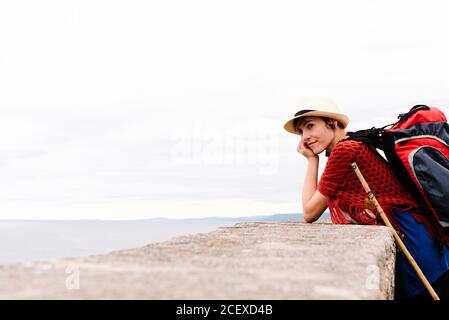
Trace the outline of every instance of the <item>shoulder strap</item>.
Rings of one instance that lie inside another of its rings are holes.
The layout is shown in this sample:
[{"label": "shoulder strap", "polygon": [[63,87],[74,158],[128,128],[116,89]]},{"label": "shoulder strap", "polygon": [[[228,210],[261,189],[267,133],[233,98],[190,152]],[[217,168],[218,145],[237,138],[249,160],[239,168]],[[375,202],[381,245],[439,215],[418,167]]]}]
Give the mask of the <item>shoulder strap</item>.
[{"label": "shoulder strap", "polygon": [[402,121],[407,119],[412,115],[417,112],[421,110],[430,110],[430,107],[426,105],[416,105],[410,109],[411,110],[406,113],[400,114],[398,116],[399,121]]},{"label": "shoulder strap", "polygon": [[347,133],[348,137],[348,138],[344,140],[352,140],[361,141],[368,145],[372,146],[379,149],[384,150],[384,145],[382,137],[382,134],[384,130],[384,128],[379,128],[373,127],[369,129],[361,130],[354,132]]}]

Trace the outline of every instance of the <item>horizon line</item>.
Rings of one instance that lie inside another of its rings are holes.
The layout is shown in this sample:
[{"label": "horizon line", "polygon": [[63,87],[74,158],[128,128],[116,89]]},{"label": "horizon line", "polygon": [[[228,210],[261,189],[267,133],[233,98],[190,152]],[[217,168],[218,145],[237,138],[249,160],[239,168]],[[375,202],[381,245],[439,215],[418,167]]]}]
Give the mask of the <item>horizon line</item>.
[{"label": "horizon line", "polygon": [[266,215],[259,215],[237,216],[233,216],[229,217],[223,216],[192,217],[179,218],[165,217],[138,218],[133,219],[117,218],[64,218],[60,219],[48,218],[0,218],[0,221],[136,221],[159,220],[198,220],[213,219],[232,220],[246,218],[270,217],[282,215],[303,215],[303,213],[278,213]]}]

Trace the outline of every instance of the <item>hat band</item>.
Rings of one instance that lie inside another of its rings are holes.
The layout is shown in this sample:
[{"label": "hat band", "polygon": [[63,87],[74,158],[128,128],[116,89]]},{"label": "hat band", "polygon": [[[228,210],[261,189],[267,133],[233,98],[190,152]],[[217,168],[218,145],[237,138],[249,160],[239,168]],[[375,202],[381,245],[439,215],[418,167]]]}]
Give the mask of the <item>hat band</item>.
[{"label": "hat band", "polygon": [[311,110],[305,109],[307,110],[302,110],[297,112],[294,116],[295,117],[302,115],[302,114],[314,111],[317,111],[315,110]]}]

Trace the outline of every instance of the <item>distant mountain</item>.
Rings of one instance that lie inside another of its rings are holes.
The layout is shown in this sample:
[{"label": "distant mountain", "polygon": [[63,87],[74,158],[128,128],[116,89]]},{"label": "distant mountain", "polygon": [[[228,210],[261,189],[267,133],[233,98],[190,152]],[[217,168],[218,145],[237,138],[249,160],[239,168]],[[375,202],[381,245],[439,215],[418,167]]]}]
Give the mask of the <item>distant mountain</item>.
[{"label": "distant mountain", "polygon": [[[252,220],[259,219],[263,221],[298,221],[302,222],[303,220],[303,214],[297,213],[293,213],[295,214],[276,214],[269,216],[249,217],[243,217],[249,219],[247,220]],[[329,213],[327,211],[322,214],[319,220],[326,220],[330,219]]]},{"label": "distant mountain", "polygon": [[[216,222],[220,221],[229,222],[239,222],[262,221],[278,221],[276,222],[285,221],[298,221],[303,222],[303,213],[286,213],[284,214],[276,214],[264,216],[254,216],[232,217],[215,217],[195,218],[177,219],[173,219],[157,218],[157,220],[175,222],[196,221],[212,221]],[[330,220],[329,212],[325,211],[320,218],[319,221],[326,220]]]},{"label": "distant mountain", "polygon": [[264,216],[246,217],[242,217],[242,219],[250,221],[256,221],[254,220],[263,221],[303,221],[303,215],[298,213],[293,213],[295,214],[276,214],[268,216]]}]

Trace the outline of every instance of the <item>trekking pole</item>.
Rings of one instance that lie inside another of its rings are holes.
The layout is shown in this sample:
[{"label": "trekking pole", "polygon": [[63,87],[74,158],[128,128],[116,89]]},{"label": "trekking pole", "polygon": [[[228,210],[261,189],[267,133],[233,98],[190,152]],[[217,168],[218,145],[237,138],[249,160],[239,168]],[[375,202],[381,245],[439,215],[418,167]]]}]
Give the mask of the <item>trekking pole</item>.
[{"label": "trekking pole", "polygon": [[414,269],[420,279],[427,289],[434,300],[440,300],[440,299],[427,279],[406,247],[402,240],[399,236],[396,231],[391,224],[388,218],[378,202],[359,169],[355,162],[351,164],[351,165],[359,179],[364,189],[368,195],[368,199],[374,204],[377,210],[386,226],[392,229],[394,237],[398,244],[400,248]]}]

